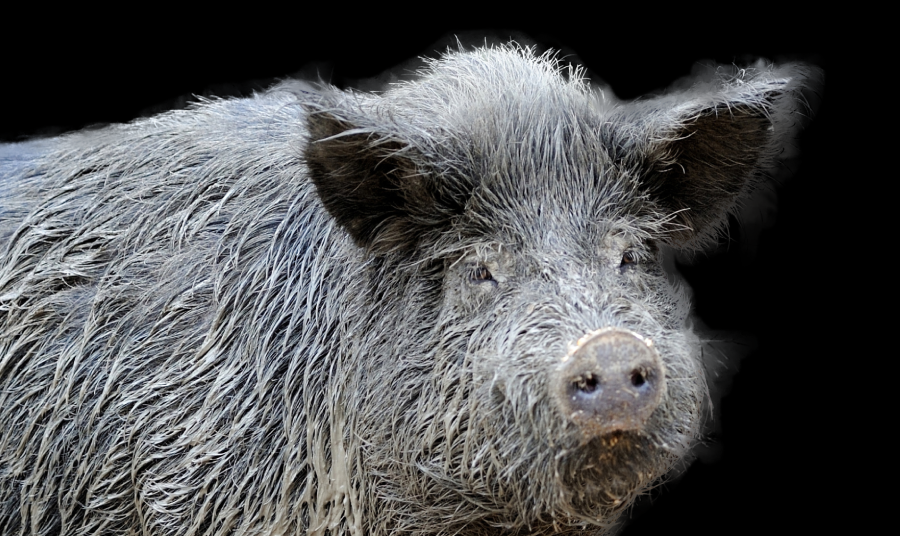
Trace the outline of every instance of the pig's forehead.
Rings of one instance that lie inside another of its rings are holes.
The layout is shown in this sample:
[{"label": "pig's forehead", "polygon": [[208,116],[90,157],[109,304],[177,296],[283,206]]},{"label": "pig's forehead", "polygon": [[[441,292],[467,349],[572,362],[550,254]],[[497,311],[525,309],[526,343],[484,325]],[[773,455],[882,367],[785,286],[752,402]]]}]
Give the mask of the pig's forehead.
[{"label": "pig's forehead", "polygon": [[475,148],[464,157],[468,159],[463,169],[472,175],[467,178],[474,185],[472,209],[494,217],[512,217],[530,224],[547,223],[546,220],[587,219],[594,221],[620,218],[624,214],[643,212],[639,171],[612,161],[608,148],[600,133],[596,117],[566,114],[564,110],[558,112],[517,119],[522,122],[513,129],[495,125],[484,126],[470,141]]},{"label": "pig's forehead", "polygon": [[465,212],[472,221],[495,223],[480,227],[505,242],[512,240],[536,244],[574,240],[590,242],[618,229],[635,227],[647,210],[639,185],[638,171],[613,162],[597,127],[600,121],[596,116],[571,114],[559,109],[511,117],[470,126],[469,147],[462,148],[456,162],[465,162],[456,171],[468,174],[466,180],[475,186]]},{"label": "pig's forehead", "polygon": [[641,206],[634,175],[620,169],[610,160],[609,137],[616,129],[611,118],[616,107],[577,73],[563,74],[559,64],[546,57],[535,57],[526,51],[500,47],[469,54],[452,54],[434,62],[421,79],[399,86],[385,95],[395,118],[401,117],[412,139],[418,139],[432,165],[445,177],[455,176],[474,186],[462,223],[472,228],[478,228],[500,240],[552,241],[564,237],[590,237],[609,228],[609,222],[627,222],[629,215],[640,213]]},{"label": "pig's forehead", "polygon": [[513,170],[488,177],[475,189],[458,224],[466,229],[461,231],[481,239],[529,249],[534,248],[591,249],[604,242],[610,235],[635,236],[646,234],[654,227],[652,216],[644,209],[641,198],[612,167],[590,169],[584,172],[543,172],[528,176]]}]

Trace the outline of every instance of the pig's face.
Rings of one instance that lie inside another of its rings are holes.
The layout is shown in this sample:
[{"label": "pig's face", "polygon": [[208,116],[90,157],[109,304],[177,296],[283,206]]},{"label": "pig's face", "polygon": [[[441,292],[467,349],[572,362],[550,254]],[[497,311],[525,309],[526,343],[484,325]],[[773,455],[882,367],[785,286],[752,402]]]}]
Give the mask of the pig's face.
[{"label": "pig's face", "polygon": [[[542,173],[555,187],[529,185],[500,197],[484,183],[437,250],[445,253],[440,296],[434,295],[434,327],[425,348],[403,349],[394,355],[401,361],[433,360],[420,398],[399,428],[417,448],[405,465],[437,477],[433,485],[443,491],[405,490],[412,496],[441,496],[464,491],[480,503],[475,516],[502,509],[507,522],[536,523],[534,516],[592,522],[608,519],[655,479],[666,473],[685,453],[700,428],[701,404],[707,393],[697,350],[686,338],[687,298],[673,287],[661,267],[659,247],[649,235],[654,223],[623,212],[622,193],[610,186],[617,179],[607,177],[599,164],[593,177],[586,172],[584,181]],[[623,353],[619,339],[605,341],[600,348],[589,348],[590,335],[605,328],[639,352],[616,364],[614,357]],[[391,481],[421,483],[409,475]],[[471,521],[474,512],[467,510],[459,516]],[[590,356],[582,356],[579,340]]]},{"label": "pig's face", "polygon": [[791,71],[743,71],[738,78],[708,80],[689,93],[625,105],[612,104],[591,91],[577,76],[565,81],[551,64],[521,51],[503,49],[445,57],[419,80],[377,97],[326,96],[310,106],[310,140],[305,156],[323,204],[372,261],[376,275],[369,310],[379,392],[362,412],[368,465],[379,477],[376,492],[395,526],[440,533],[438,524],[504,527],[609,526],[634,497],[673,468],[699,436],[707,390],[697,339],[689,330],[687,295],[663,269],[663,256],[675,249],[696,250],[713,240],[735,203],[747,192],[778,149],[783,117],[793,109]]}]

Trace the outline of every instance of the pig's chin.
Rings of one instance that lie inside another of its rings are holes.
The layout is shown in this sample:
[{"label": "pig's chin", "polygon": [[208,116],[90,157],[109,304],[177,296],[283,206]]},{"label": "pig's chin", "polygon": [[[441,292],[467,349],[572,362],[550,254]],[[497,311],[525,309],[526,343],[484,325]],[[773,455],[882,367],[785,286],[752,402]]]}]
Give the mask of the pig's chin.
[{"label": "pig's chin", "polygon": [[[582,519],[591,524],[613,520],[639,496],[657,484],[681,464],[692,442],[697,423],[690,418],[679,426],[672,426],[667,417],[674,409],[672,400],[667,400],[640,429],[610,431],[588,437],[572,434],[568,447],[560,448],[556,455],[559,461],[556,467],[560,488],[565,490],[563,503],[558,505],[559,510],[568,512],[572,519]],[[677,387],[672,394],[680,395]]]},{"label": "pig's chin", "polygon": [[632,501],[635,497],[664,475],[668,468],[667,458],[647,435],[634,431],[613,431],[592,439],[573,451],[561,460],[560,475],[564,489],[568,489],[571,508],[579,515],[588,518],[607,518]]}]

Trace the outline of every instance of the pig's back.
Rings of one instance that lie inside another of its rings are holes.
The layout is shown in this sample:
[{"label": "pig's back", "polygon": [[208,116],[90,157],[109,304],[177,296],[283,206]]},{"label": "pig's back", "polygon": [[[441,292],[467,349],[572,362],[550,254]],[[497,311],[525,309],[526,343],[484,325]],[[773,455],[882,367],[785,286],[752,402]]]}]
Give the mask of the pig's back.
[{"label": "pig's back", "polygon": [[40,181],[41,177],[29,172],[41,157],[51,151],[59,144],[56,140],[46,139],[18,143],[0,144],[0,251],[4,250],[13,232],[19,227],[26,216],[33,208],[36,201],[23,194],[23,180],[30,175],[29,183]]}]

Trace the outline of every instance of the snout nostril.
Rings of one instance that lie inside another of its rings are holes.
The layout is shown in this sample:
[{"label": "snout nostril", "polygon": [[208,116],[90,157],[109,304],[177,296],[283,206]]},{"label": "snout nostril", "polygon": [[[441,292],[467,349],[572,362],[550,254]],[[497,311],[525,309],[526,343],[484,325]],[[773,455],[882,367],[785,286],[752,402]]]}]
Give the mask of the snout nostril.
[{"label": "snout nostril", "polygon": [[657,349],[638,334],[621,328],[604,328],[584,336],[562,361],[552,384],[560,408],[568,421],[580,427],[587,434],[596,436],[617,432],[643,429],[666,395],[666,370]]},{"label": "snout nostril", "polygon": [[638,387],[642,386],[646,382],[646,378],[642,371],[638,369],[634,369],[631,374],[631,382],[633,386]]},{"label": "snout nostril", "polygon": [[575,382],[573,382],[577,390],[586,393],[592,393],[597,390],[599,383],[597,377],[589,373],[584,376],[577,378]]}]

